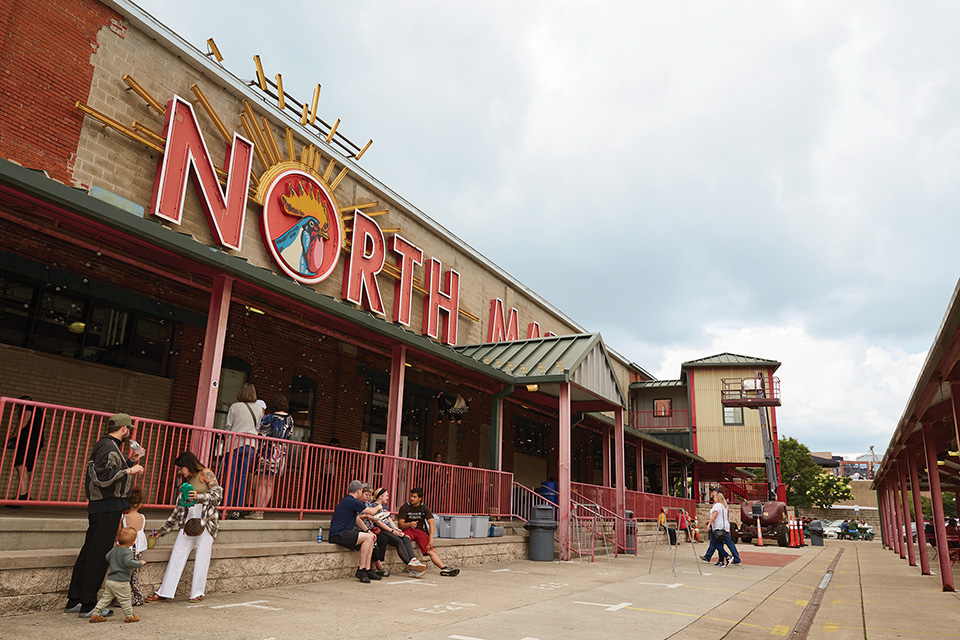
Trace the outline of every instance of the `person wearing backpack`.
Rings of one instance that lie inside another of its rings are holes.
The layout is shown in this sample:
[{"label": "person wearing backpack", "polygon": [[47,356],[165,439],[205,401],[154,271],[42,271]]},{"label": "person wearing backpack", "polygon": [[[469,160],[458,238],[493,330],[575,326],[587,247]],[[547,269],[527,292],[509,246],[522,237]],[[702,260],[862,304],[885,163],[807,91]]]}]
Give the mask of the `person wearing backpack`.
[{"label": "person wearing backpack", "polygon": [[[273,495],[276,478],[284,473],[287,449],[287,445],[272,441],[261,441],[257,455],[257,482],[254,505],[258,510],[250,512],[247,517],[251,519],[263,519],[263,509],[269,506]],[[286,441],[291,438],[294,421],[289,412],[289,403],[283,394],[275,394],[267,405],[267,412],[260,422],[259,435]]]},{"label": "person wearing backpack", "polygon": [[237,394],[237,401],[229,407],[224,430],[234,432],[227,436],[226,445],[229,456],[227,463],[228,474],[224,498],[225,514],[228,519],[240,519],[239,512],[231,509],[245,506],[245,494],[247,477],[256,452],[256,442],[253,438],[245,437],[258,435],[258,428],[264,412],[256,402],[257,397],[254,385],[248,382],[243,384]]}]

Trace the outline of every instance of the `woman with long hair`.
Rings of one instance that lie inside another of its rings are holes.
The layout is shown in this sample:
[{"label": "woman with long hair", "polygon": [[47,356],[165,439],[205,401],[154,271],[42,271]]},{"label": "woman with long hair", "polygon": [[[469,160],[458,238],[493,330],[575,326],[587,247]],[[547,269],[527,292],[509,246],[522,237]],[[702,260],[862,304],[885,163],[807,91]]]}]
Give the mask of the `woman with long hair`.
[{"label": "woman with long hair", "polygon": [[[254,457],[256,449],[255,440],[237,435],[227,436],[227,449],[229,453],[228,479],[226,483],[225,514],[228,519],[239,519],[239,512],[234,511],[227,514],[228,508],[243,506],[249,466]],[[256,403],[257,396],[254,384],[247,382],[240,387],[237,396],[237,401],[229,407],[225,425],[225,429],[236,434],[258,435],[258,430],[264,410]]]},{"label": "woman with long hair", "polygon": [[[269,505],[273,496],[276,478],[285,472],[287,445],[271,441],[261,441],[257,455],[257,475],[254,505],[259,510],[251,512],[248,517],[255,519],[263,519],[263,509]],[[261,436],[284,440],[291,438],[294,421],[288,411],[289,405],[286,397],[281,394],[275,394],[267,405],[267,411],[260,423],[259,432]]]},{"label": "woman with long hair", "polygon": [[[714,501],[708,525],[711,537],[709,546],[703,559],[709,562],[715,549],[719,552],[717,567],[726,567],[731,563],[729,555],[733,555],[733,564],[741,564],[741,559],[730,534],[729,509],[721,487],[717,486],[711,489],[711,497]],[[724,545],[730,550],[731,554],[727,554],[724,550]]]},{"label": "woman with long hair", "polygon": [[154,533],[153,537],[164,536],[174,525],[180,529],[170,556],[161,585],[155,594],[146,599],[147,603],[172,599],[191,551],[196,549],[194,570],[190,595],[190,602],[199,602],[204,595],[213,542],[219,530],[219,507],[223,493],[214,473],[201,462],[192,451],[179,454],[174,463],[183,481],[173,512],[161,528]]},{"label": "woman with long hair", "polygon": [[377,546],[374,550],[374,558],[382,563],[385,557],[387,545],[395,547],[399,557],[406,564],[411,577],[422,577],[425,573],[425,566],[416,556],[411,539],[404,535],[400,529],[392,519],[388,505],[389,499],[388,491],[383,488],[379,488],[371,494],[365,493],[369,487],[365,487],[364,499],[372,495],[373,501],[367,502],[368,506],[377,506],[381,509],[370,518],[377,528]]}]

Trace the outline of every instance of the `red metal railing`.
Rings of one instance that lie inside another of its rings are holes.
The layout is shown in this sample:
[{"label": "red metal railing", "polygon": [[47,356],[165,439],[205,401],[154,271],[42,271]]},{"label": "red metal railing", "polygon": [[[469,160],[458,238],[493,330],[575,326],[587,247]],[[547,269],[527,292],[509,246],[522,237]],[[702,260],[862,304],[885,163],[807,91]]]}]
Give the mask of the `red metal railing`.
[{"label": "red metal railing", "polygon": [[695,500],[628,490],[626,494],[626,509],[632,511],[637,520],[651,521],[656,520],[662,508],[683,508],[692,519],[696,513],[696,504]]},{"label": "red metal railing", "polygon": [[[146,472],[135,482],[143,489],[145,507],[172,506],[181,481],[173,462],[182,451],[193,450],[215,473],[228,495],[235,464],[230,453],[235,445],[249,445],[256,451],[269,442],[287,449],[281,473],[273,477],[260,467],[255,453],[247,471],[242,502],[229,510],[302,513],[333,511],[351,479],[359,479],[373,486],[390,486],[390,478],[397,478],[393,506],[398,508],[412,488],[423,488],[426,503],[437,513],[454,514],[510,515],[512,473],[422,461],[293,441],[279,440],[181,424],[134,417],[135,437],[148,452],[142,462]],[[11,447],[0,450],[0,504],[16,504],[18,475],[13,466],[18,439],[29,438],[31,426],[22,424],[24,411],[43,412],[43,447],[39,449],[29,491],[31,505],[85,506],[84,467],[95,442],[103,435],[110,413],[0,397],[0,433],[5,444],[9,438]],[[272,485],[273,494],[267,506],[256,503],[258,485]]]},{"label": "red metal railing", "polygon": [[689,411],[685,409],[683,410],[672,410],[668,412],[658,411],[634,411],[630,412],[630,426],[637,429],[668,428],[685,429],[689,429]]},{"label": "red metal railing", "polygon": [[521,484],[514,482],[512,484],[511,507],[511,515],[525,521],[529,520],[533,506],[539,505],[550,506],[554,508],[556,515],[556,510],[559,509],[559,505],[556,501],[551,500]]},{"label": "red metal railing", "polygon": [[[633,512],[635,520],[656,520],[662,507],[675,508],[683,508],[691,515],[696,513],[696,502],[691,499],[627,490],[625,494],[625,509]],[[616,488],[577,483],[571,483],[572,490],[581,496],[595,503],[612,512],[616,511]]]},{"label": "red metal railing", "polygon": [[757,500],[767,502],[769,495],[769,485],[765,482],[749,482],[733,481],[731,482],[720,482],[719,484],[724,490],[725,499],[729,502],[738,503]]}]

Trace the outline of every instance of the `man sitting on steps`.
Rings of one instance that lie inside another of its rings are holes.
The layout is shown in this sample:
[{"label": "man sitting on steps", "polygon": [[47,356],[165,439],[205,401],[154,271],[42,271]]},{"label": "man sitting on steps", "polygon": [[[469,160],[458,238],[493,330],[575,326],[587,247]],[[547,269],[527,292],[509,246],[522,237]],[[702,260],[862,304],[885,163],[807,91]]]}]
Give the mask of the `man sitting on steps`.
[{"label": "man sitting on steps", "polygon": [[435,531],[434,514],[423,504],[424,490],[420,488],[415,488],[410,491],[408,503],[403,505],[398,513],[398,523],[405,535],[417,542],[421,552],[429,556],[432,562],[440,569],[441,576],[457,576],[460,569],[449,567],[443,563],[433,545]]},{"label": "man sitting on steps", "polygon": [[329,541],[348,549],[360,551],[360,562],[355,575],[360,582],[369,583],[373,580],[380,580],[381,576],[371,570],[371,560],[376,536],[370,531],[358,531],[354,529],[359,514],[374,515],[380,507],[367,507],[360,499],[365,484],[359,480],[352,480],[348,487],[348,494],[342,498],[336,507],[331,517]]}]

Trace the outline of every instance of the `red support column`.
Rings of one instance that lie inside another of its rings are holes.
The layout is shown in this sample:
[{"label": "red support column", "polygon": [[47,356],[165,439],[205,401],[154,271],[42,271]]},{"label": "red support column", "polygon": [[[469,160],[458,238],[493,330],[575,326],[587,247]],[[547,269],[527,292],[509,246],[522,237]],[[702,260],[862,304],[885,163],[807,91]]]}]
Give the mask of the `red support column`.
[{"label": "red support column", "polygon": [[923,423],[922,428],[925,455],[927,466],[933,512],[933,523],[936,537],[939,563],[942,580],[942,590],[946,592],[955,592],[953,577],[946,537],[942,497],[937,460],[937,453],[935,449],[933,427],[928,423]]},{"label": "red support column", "polygon": [[662,488],[661,495],[669,495],[669,460],[667,450],[664,448],[661,453],[661,480]]},{"label": "red support column", "polygon": [[[625,452],[623,408],[618,406],[615,412],[615,439],[616,461],[615,465],[616,481],[616,512],[619,516],[623,516],[625,512]],[[626,549],[626,529],[622,520],[617,520],[617,539],[623,548]],[[636,545],[630,544],[631,549]]]},{"label": "red support column", "polygon": [[[197,394],[193,421],[194,425],[211,428],[213,426],[218,394],[218,388],[221,371],[224,345],[231,301],[233,278],[224,274],[219,274],[214,277],[207,319]],[[204,464],[212,464],[210,453],[212,442],[212,434],[203,432],[194,434],[190,448]]]},{"label": "red support column", "polygon": [[610,439],[610,430],[606,427],[602,429],[602,456],[603,460],[602,473],[602,486],[607,487],[611,487],[611,462]]},{"label": "red support column", "polygon": [[569,383],[560,383],[559,388],[559,439],[558,448],[559,512],[558,532],[561,560],[570,560],[570,520],[571,498],[571,419],[570,390]]},{"label": "red support column", "polygon": [[881,533],[882,543],[885,548],[890,548],[890,519],[887,507],[888,495],[888,491],[885,482],[880,482],[878,486],[878,504],[881,517]]},{"label": "red support column", "polygon": [[895,551],[902,559],[905,558],[905,550],[903,541],[902,516],[899,505],[900,501],[899,496],[899,489],[897,481],[897,469],[892,467],[891,472],[892,504],[894,529]]},{"label": "red support column", "polygon": [[907,448],[908,469],[910,480],[910,487],[913,500],[914,514],[914,520],[917,524],[918,547],[921,570],[922,575],[930,575],[929,557],[927,551],[927,543],[924,525],[916,459],[918,453],[915,449]]},{"label": "red support column", "polygon": [[636,449],[637,455],[637,483],[638,491],[643,492],[645,491],[644,472],[643,440],[638,440]]},{"label": "red support column", "polygon": [[391,370],[386,431],[385,453],[389,456],[386,461],[384,472],[384,486],[388,488],[390,496],[395,498],[395,504],[401,504],[402,497],[396,495],[399,468],[398,459],[400,455],[402,410],[403,404],[407,347],[403,345],[395,345],[392,350]]},{"label": "red support column", "polygon": [[[908,562],[910,566],[916,566],[916,561],[911,524],[910,510],[908,505],[908,501],[906,477],[907,473],[906,466],[902,460],[898,464],[898,472],[900,489],[901,507],[903,514],[905,537],[905,544],[907,548],[908,556]],[[909,457],[909,452],[905,450],[904,455]],[[917,526],[922,528],[922,519],[921,524]]]}]

